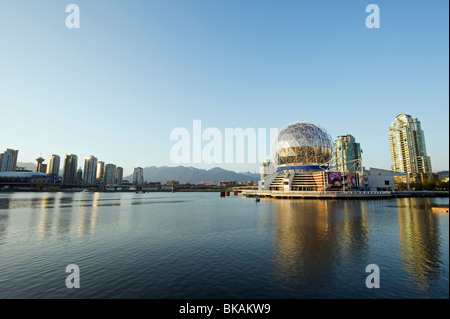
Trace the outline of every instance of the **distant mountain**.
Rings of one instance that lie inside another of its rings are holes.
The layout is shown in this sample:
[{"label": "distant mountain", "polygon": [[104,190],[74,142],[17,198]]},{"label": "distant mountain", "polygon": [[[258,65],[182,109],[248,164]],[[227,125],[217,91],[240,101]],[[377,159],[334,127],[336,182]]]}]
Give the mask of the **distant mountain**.
[{"label": "distant mountain", "polygon": [[[251,172],[239,173],[216,167],[208,170],[182,166],[174,167],[166,167],[168,166],[159,167],[151,166],[143,169],[144,173],[144,180],[147,181],[164,183],[173,180],[178,181],[182,184],[186,183],[197,184],[201,184],[203,181],[208,184],[212,182],[216,184],[221,181],[229,181],[244,182],[253,181],[255,182],[259,180],[259,174],[249,173]],[[123,178],[131,181],[133,180],[133,176],[130,175]]]},{"label": "distant mountain", "polygon": [[[36,163],[24,162],[17,162],[16,167],[22,167],[26,169],[24,170],[29,170],[33,172],[37,171],[36,170]],[[62,175],[63,170],[61,168],[59,171],[59,176],[63,176]]]},{"label": "distant mountain", "polygon": [[437,173],[441,178],[444,178],[449,177],[449,171],[441,171]]},{"label": "distant mountain", "polygon": [[36,170],[36,163],[22,162],[17,162],[16,167],[22,167],[26,169],[27,170],[29,170],[35,172]]}]

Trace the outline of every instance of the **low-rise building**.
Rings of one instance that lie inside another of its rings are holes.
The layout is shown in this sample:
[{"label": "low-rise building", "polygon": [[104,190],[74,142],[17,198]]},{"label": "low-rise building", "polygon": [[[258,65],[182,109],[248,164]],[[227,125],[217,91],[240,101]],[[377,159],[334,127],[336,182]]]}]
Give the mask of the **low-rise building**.
[{"label": "low-rise building", "polygon": [[52,182],[52,176],[44,173],[36,172],[24,172],[11,171],[7,172],[0,172],[0,185],[7,186],[19,186],[44,184],[48,184]]},{"label": "low-rise building", "polygon": [[[369,170],[364,169],[364,173],[363,177],[365,190],[372,191],[394,191],[395,189],[394,181],[394,177],[399,176],[408,175],[406,174],[389,170],[374,168],[371,167]],[[409,179],[408,182],[409,185]]]}]

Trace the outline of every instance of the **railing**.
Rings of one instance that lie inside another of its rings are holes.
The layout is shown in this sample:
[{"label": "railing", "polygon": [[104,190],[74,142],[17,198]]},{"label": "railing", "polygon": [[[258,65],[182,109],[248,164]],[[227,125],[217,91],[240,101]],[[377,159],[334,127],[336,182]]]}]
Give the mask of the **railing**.
[{"label": "railing", "polygon": [[243,195],[253,195],[260,194],[258,195],[270,194],[275,197],[282,196],[305,196],[322,197],[331,196],[335,197],[340,198],[347,196],[351,196],[358,197],[368,196],[389,197],[394,196],[394,197],[403,195],[424,196],[428,194],[429,196],[438,195],[447,195],[450,193],[447,191],[428,191],[430,192],[412,191],[399,192],[397,191],[290,191],[268,190],[248,190],[243,192]]},{"label": "railing", "polygon": [[286,191],[264,190],[250,190],[245,192],[245,194],[257,194],[255,193],[262,194],[269,194],[267,193],[274,194],[311,194],[318,195],[316,194],[331,195],[335,195],[340,194],[347,195],[351,194],[358,195],[391,195],[391,191]]}]

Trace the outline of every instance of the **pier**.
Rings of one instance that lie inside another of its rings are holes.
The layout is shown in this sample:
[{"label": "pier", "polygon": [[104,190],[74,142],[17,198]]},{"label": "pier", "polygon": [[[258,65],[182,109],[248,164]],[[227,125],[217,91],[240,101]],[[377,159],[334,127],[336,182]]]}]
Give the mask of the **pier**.
[{"label": "pier", "polygon": [[412,191],[410,192],[377,191],[286,191],[264,190],[246,190],[241,193],[247,197],[253,197],[257,196],[261,198],[288,199],[381,199],[405,197],[449,197],[449,191],[417,192]]}]

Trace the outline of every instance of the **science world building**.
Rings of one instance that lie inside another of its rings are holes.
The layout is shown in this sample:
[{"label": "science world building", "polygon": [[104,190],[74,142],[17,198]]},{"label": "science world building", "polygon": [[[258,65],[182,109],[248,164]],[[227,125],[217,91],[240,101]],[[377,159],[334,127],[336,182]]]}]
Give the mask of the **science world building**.
[{"label": "science world building", "polygon": [[334,156],[334,143],[329,133],[323,128],[318,125],[308,122],[295,122],[287,126],[280,131],[276,139],[272,148],[272,159],[270,165],[267,161],[262,164],[261,171],[263,177],[259,183],[259,190],[285,191],[314,191],[337,190],[346,190],[359,189],[359,174],[356,172],[337,171]]}]

